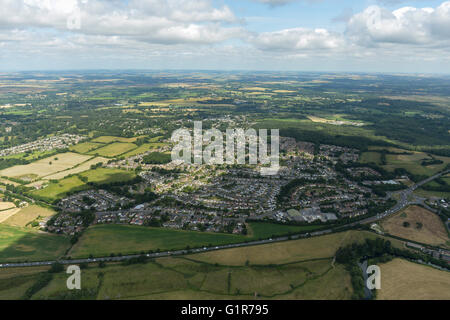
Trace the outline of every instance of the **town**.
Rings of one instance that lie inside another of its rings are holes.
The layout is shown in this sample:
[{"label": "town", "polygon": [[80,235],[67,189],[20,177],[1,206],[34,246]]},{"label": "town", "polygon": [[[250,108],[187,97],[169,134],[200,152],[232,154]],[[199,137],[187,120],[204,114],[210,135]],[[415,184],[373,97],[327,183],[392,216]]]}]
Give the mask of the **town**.
[{"label": "town", "polygon": [[[81,225],[80,220],[74,219],[70,213],[77,213],[88,210],[96,213],[92,224],[126,224],[158,226],[176,229],[243,234],[247,232],[245,224],[247,220],[258,220],[294,223],[332,222],[344,218],[353,218],[366,215],[370,209],[386,205],[387,198],[376,195],[364,182],[358,183],[342,176],[335,168],[338,163],[348,164],[358,160],[358,150],[330,145],[320,145],[319,152],[314,156],[314,145],[306,142],[297,142],[293,139],[281,137],[281,167],[277,175],[269,176],[262,176],[255,165],[205,165],[185,164],[177,165],[172,162],[165,164],[146,164],[142,162],[148,152],[123,159],[109,161],[105,166],[130,170],[138,168],[141,181],[137,184],[129,187],[128,192],[149,188],[158,196],[149,202],[137,203],[132,199],[103,190],[83,191],[61,199],[57,204],[63,215],[47,230],[74,235],[82,230],[72,224]],[[381,176],[371,168],[359,167],[354,169],[347,169],[354,175],[364,170],[373,176]],[[299,180],[303,183],[286,190],[290,182]],[[167,151],[168,147],[163,145],[157,152]],[[279,196],[283,189],[285,193],[284,197]]]}]

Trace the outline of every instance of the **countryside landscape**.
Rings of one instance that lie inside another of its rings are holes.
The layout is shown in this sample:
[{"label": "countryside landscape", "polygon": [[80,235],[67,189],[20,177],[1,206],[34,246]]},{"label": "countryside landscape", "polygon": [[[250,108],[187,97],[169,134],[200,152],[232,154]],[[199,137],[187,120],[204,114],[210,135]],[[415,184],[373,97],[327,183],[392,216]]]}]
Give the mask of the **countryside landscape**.
[{"label": "countryside landscape", "polygon": [[[44,68],[5,68],[0,74],[0,300],[450,300],[450,79],[447,59],[440,62],[444,73],[411,69],[404,72],[365,69],[326,71],[313,64],[315,71],[298,67],[273,69],[266,60],[263,70],[234,67],[191,67],[186,61],[183,68],[156,66],[86,67],[51,68],[50,59]],[[315,7],[314,3],[255,1],[248,5],[277,13],[295,6]],[[184,132],[189,136],[188,152],[183,148],[184,163],[173,159],[179,142],[173,132]],[[76,266],[82,275],[80,288],[68,288],[69,266]],[[381,287],[369,287],[367,266],[379,267]],[[432,8],[450,21],[449,1]],[[82,22],[91,23],[83,6],[95,5],[91,0],[81,3]],[[239,138],[229,137],[228,131],[245,134],[239,159]],[[267,171],[272,163],[259,161],[262,155],[276,161],[276,171]],[[348,19],[345,36],[360,17],[362,13]],[[199,142],[200,162],[195,153],[198,133],[202,135]],[[410,16],[394,11],[393,16],[404,19]],[[201,10],[210,10],[210,1],[204,1]],[[260,158],[252,162],[253,146]],[[84,32],[82,26],[67,32]],[[260,136],[254,145],[252,131]],[[234,158],[228,161],[219,149]],[[175,15],[174,22],[188,18]],[[364,13],[372,12],[376,6],[370,6]]]}]

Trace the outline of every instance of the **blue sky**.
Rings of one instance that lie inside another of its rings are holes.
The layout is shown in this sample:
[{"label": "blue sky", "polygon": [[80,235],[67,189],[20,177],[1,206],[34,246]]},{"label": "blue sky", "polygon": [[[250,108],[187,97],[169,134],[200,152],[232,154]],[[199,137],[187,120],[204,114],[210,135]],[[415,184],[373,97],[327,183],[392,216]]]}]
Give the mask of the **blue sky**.
[{"label": "blue sky", "polygon": [[125,68],[148,69],[218,69],[375,72],[450,73],[450,1],[387,0],[142,0],[0,0],[3,13],[0,17],[0,70],[71,69]]}]

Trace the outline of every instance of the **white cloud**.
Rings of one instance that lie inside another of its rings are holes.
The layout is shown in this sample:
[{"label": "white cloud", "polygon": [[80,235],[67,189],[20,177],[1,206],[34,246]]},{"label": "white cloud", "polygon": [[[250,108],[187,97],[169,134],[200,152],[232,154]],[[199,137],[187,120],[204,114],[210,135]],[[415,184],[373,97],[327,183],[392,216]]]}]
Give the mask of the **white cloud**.
[{"label": "white cloud", "polygon": [[325,0],[254,0],[252,1],[270,5],[272,7],[282,6],[288,4],[288,3],[299,2],[316,3],[324,1]]},{"label": "white cloud", "polygon": [[242,30],[238,27],[231,27],[227,25],[238,20],[227,6],[216,8],[207,0],[152,0],[140,1],[134,0],[127,2],[94,0],[84,1],[70,0],[66,1],[50,0],[23,0],[19,1],[7,0],[0,0],[0,6],[3,12],[0,18],[0,28],[14,28],[23,29],[32,27],[51,28],[62,31],[68,31],[67,21],[73,14],[78,14],[80,19],[80,28],[70,31],[85,34],[133,37],[146,41],[152,41],[160,43],[183,43],[187,42],[200,43],[213,43],[226,40]]},{"label": "white cloud", "polygon": [[295,28],[291,29],[287,29],[273,32],[266,32],[250,37],[249,41],[261,50],[285,50],[289,51],[304,50],[336,49],[344,45],[344,40],[340,34],[330,32],[324,29],[316,29]]},{"label": "white cloud", "polygon": [[370,6],[362,12],[353,16],[348,23],[346,34],[353,40],[363,45],[369,46],[381,43],[419,44],[435,44],[443,39],[447,41],[450,37],[450,2],[445,2],[436,8],[425,8],[405,7],[392,11],[376,6]]},{"label": "white cloud", "polygon": [[[88,66],[114,67],[119,66],[140,67],[173,67],[250,68],[287,68],[291,65],[334,69],[341,66],[373,67],[406,64],[417,68],[427,61],[432,61],[437,65],[447,63],[450,58],[450,0],[434,8],[404,7],[393,11],[379,6],[371,6],[356,14],[349,10],[344,11],[336,20],[346,23],[345,33],[321,28],[308,28],[299,21],[298,27],[264,32],[249,32],[228,6],[213,0],[66,0],[0,0],[2,11],[0,18],[0,66],[16,65],[21,69],[24,62],[33,61],[40,68],[46,60],[51,67],[70,65],[74,68]],[[80,29],[72,30],[67,29],[67,18],[78,10],[81,15]],[[258,0],[273,5],[286,3],[290,0]]]},{"label": "white cloud", "polygon": [[267,4],[271,6],[278,6],[285,5],[285,4],[298,1],[299,0],[253,0],[253,1],[262,3]]}]

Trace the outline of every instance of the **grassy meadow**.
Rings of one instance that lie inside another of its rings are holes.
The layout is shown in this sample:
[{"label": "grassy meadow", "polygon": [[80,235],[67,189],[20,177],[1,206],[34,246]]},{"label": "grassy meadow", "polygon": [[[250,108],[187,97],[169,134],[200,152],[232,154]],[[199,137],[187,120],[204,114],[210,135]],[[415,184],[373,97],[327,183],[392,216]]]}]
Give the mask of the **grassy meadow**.
[{"label": "grassy meadow", "polygon": [[16,227],[0,224],[0,262],[10,262],[39,260],[56,259],[63,255],[65,251],[69,246],[69,239],[64,236],[39,232],[28,228]]}]

